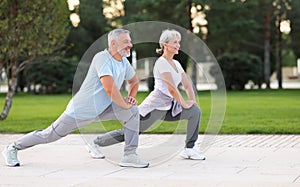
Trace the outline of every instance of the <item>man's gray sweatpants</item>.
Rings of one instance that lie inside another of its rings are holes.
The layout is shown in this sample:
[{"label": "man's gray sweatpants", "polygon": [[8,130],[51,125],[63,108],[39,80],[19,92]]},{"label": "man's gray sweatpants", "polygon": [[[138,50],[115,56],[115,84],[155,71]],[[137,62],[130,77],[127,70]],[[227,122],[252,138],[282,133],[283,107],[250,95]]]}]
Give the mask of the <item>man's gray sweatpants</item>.
[{"label": "man's gray sweatpants", "polygon": [[21,150],[40,144],[49,143],[57,140],[65,136],[75,130],[79,128],[89,124],[92,122],[99,121],[116,120],[123,121],[123,131],[125,140],[124,155],[135,153],[138,145],[139,127],[139,116],[138,107],[134,106],[129,109],[125,109],[121,107],[114,103],[112,103],[106,110],[94,119],[86,120],[81,120],[75,119],[69,116],[64,113],[53,123],[47,128],[43,130],[37,130],[27,134],[20,138],[15,141],[13,145],[16,149]]},{"label": "man's gray sweatpants", "polygon": [[[182,108],[182,112],[179,114],[173,117],[171,113],[173,112],[170,110],[166,111],[158,110],[154,110],[148,114],[144,117],[140,116],[140,131],[141,133],[145,131],[158,120],[170,121],[187,120],[188,120],[186,139],[185,146],[187,148],[193,148],[198,138],[198,132],[200,124],[201,111],[199,107],[197,106],[192,106],[191,108],[187,109]],[[120,130],[116,130],[108,132],[103,135],[97,137],[94,141],[94,143],[99,145],[100,146],[107,146],[124,141],[124,135],[125,131],[122,129],[118,129]]]}]

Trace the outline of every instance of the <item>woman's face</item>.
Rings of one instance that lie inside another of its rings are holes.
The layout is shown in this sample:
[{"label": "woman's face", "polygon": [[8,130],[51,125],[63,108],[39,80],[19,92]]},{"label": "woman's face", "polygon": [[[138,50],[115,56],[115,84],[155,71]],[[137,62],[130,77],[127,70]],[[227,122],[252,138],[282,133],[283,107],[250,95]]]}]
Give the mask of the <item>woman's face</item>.
[{"label": "woman's face", "polygon": [[171,38],[173,39],[169,40],[169,42],[164,45],[164,50],[170,53],[174,54],[178,54],[179,53],[180,45],[180,41],[181,41],[178,37],[174,37],[176,38]]}]

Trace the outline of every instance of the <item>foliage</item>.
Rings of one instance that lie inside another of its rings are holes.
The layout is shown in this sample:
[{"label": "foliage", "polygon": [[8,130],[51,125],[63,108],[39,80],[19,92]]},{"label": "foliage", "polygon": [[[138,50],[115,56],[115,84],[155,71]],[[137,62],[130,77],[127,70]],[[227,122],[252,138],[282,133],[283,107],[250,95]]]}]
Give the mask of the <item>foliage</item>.
[{"label": "foliage", "polygon": [[30,85],[34,87],[33,93],[44,93],[49,94],[66,93],[72,91],[73,75],[75,74],[76,68],[77,63],[69,59],[59,59],[55,60],[42,63],[32,64],[26,69],[25,74],[27,81]]},{"label": "foliage", "polygon": [[[170,4],[170,0],[159,0],[161,1],[153,0],[138,0],[140,1],[132,0],[127,0],[124,2],[125,10],[125,16],[116,18],[116,22],[122,23],[124,25],[129,24],[134,22],[149,21],[156,21],[165,22],[177,25],[182,27],[188,30],[192,29],[190,25],[190,13],[189,9],[192,1],[173,0]],[[136,44],[134,48],[137,52],[139,58],[144,59],[142,58],[154,57],[158,55],[154,51],[159,47],[158,42],[159,38],[157,38],[157,43]],[[188,56],[184,53],[180,51],[179,54],[174,57],[176,59],[181,63],[182,67],[186,70],[188,63]],[[151,91],[153,88],[153,79],[149,77],[148,82],[148,86]],[[159,30],[157,32],[161,33],[163,31]]]},{"label": "foliage", "polygon": [[[262,70],[262,62],[260,58],[254,55],[253,55],[246,53],[236,53],[234,54],[227,54],[223,55],[218,58],[218,62],[223,74],[226,86],[227,89],[230,90],[234,89],[235,90],[241,90],[245,89],[245,85],[250,81],[253,81],[254,84],[259,85],[261,84],[262,80],[263,73]],[[215,68],[212,67],[210,71],[210,72],[213,76],[216,72],[215,73]]]},{"label": "foliage", "polygon": [[67,52],[67,56],[70,57],[76,56],[79,60],[87,49],[100,37],[111,29],[106,20],[103,14],[103,10],[102,8],[103,4],[102,0],[81,0],[80,3],[79,10],[80,22],[78,27],[72,27],[67,39],[67,45],[71,46]]},{"label": "foliage", "polygon": [[284,67],[293,67],[297,66],[297,59],[295,55],[293,50],[289,49],[290,50],[283,50],[282,53],[282,62]]},{"label": "foliage", "polygon": [[[172,0],[172,7],[170,7],[170,0],[159,0],[161,1],[153,0],[142,0],[138,1],[132,0],[126,0],[124,4],[125,8],[125,16],[123,17],[117,18],[117,20],[122,20],[118,22],[120,22],[124,25],[135,22],[146,21],[158,21],[171,23],[185,28],[189,31],[189,24],[190,20],[189,15],[189,11],[188,9],[189,5],[187,1],[177,0]],[[137,45],[136,50],[139,58],[144,58],[156,56],[155,49],[159,47],[158,43],[159,37],[155,46],[153,43]],[[186,69],[187,65],[187,61],[188,57],[184,53],[180,52],[181,53],[174,58],[179,59],[184,69]],[[161,32],[160,30],[156,32]]]},{"label": "foliage", "polygon": [[257,38],[256,32],[259,26],[258,22],[255,19],[255,13],[252,12],[257,6],[257,2],[252,0],[243,2],[241,1],[205,1],[199,1],[203,6],[207,5],[211,8],[207,9],[204,9],[208,23],[208,35],[206,41],[212,52],[217,56],[221,55],[224,53],[232,53],[240,51],[244,51],[247,45],[244,43],[255,41],[255,38]]},{"label": "foliage", "polygon": [[62,47],[61,44],[68,32],[67,26],[68,22],[68,13],[65,1],[55,0],[48,1],[34,0],[29,1],[11,0],[2,0],[0,3],[0,20],[1,52],[6,55],[2,57],[4,61],[8,63],[13,58],[26,60],[32,57],[44,55],[52,53],[60,47]]},{"label": "foliage", "polygon": [[291,38],[291,47],[298,58],[300,57],[300,46],[299,48],[300,42],[300,18],[299,20],[300,14],[300,1],[294,0],[292,2],[291,0],[291,5],[292,9],[291,10],[287,12],[287,20],[288,18],[291,22],[291,34],[290,32]]},{"label": "foliage", "polygon": [[6,69],[8,77],[8,91],[0,118],[1,121],[6,118],[11,108],[13,96],[16,90],[18,76],[22,70],[28,66],[32,61],[38,57],[45,56],[49,57],[54,54],[60,54],[64,46],[65,38],[68,33],[68,12],[66,4],[66,1],[54,0],[43,1],[39,0],[24,1],[18,0],[2,0],[0,3],[0,44],[1,48],[0,65],[0,70],[4,66]]},{"label": "foliage", "polygon": [[281,13],[281,19],[290,19],[292,30],[289,37],[283,38],[283,50],[288,51],[293,50],[296,55],[300,57],[299,45],[300,34],[299,19],[300,5],[299,1],[291,0],[260,0],[234,1],[228,0],[224,1],[210,0],[212,1],[200,0],[196,2],[204,6],[208,5],[210,9],[205,9],[206,17],[208,21],[208,34],[206,42],[212,51],[217,57],[225,53],[247,52],[258,56],[264,59],[264,66],[265,82],[268,86],[270,83],[270,77],[275,70],[278,53],[277,51],[278,41],[278,31],[277,27],[278,21],[278,14]]}]

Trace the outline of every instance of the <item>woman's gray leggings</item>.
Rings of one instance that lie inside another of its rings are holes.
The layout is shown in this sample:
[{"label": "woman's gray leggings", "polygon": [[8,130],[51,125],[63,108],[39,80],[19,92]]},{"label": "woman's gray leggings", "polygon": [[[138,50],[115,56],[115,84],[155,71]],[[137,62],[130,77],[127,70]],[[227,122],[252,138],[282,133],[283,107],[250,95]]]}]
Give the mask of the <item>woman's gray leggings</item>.
[{"label": "woman's gray leggings", "polygon": [[[186,139],[185,146],[187,148],[193,148],[195,143],[198,138],[198,133],[200,122],[201,112],[199,107],[195,105],[188,109],[186,109],[182,108],[182,112],[180,113],[174,117],[171,115],[172,111],[170,110],[166,111],[158,110],[154,110],[148,114],[144,117],[140,116],[140,133],[144,132],[145,131],[158,120],[170,121],[187,120],[188,120]],[[94,143],[100,146],[107,146],[124,141],[124,130],[122,129],[112,131],[108,132],[103,135],[97,137],[94,141]]]}]

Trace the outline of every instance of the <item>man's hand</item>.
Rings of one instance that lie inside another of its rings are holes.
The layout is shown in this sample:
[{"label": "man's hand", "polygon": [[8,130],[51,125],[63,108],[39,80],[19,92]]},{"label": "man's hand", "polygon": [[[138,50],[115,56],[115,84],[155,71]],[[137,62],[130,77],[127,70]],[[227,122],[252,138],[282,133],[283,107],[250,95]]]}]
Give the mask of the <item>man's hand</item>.
[{"label": "man's hand", "polygon": [[123,99],[128,103],[132,105],[137,105],[138,103],[138,102],[135,98],[131,96],[128,96]]}]

